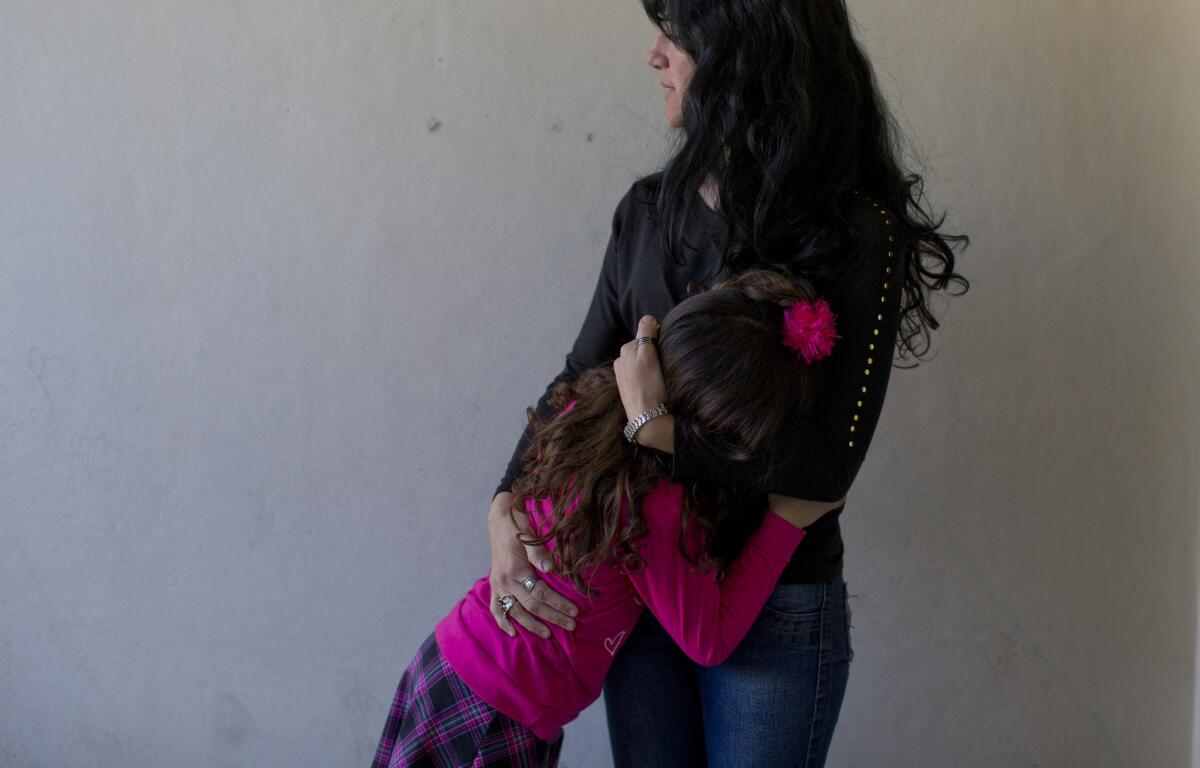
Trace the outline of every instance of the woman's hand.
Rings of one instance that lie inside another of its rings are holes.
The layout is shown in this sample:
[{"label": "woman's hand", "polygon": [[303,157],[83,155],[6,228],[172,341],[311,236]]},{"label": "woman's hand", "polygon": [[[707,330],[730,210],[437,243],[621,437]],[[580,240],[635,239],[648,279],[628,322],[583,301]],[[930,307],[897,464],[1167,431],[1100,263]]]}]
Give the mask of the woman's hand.
[{"label": "woman's hand", "polygon": [[[641,413],[666,400],[666,388],[655,344],[638,344],[636,338],[621,347],[620,356],[614,362],[614,372],[627,420],[632,420]],[[640,444],[670,452],[673,446],[673,433],[674,419],[669,414],[652,419],[639,429],[635,439]],[[651,337],[658,339],[658,324],[652,316],[646,315],[638,322],[637,337]]]},{"label": "woman's hand", "polygon": [[[511,517],[509,512],[513,499],[512,493],[504,492],[496,495],[489,510],[488,524],[492,553],[492,564],[489,576],[491,591],[489,605],[492,615],[502,630],[514,638],[516,634],[510,619],[543,638],[550,637],[550,629],[533,617],[536,616],[569,630],[575,629],[575,621],[570,617],[577,615],[578,609],[574,604],[550,588],[538,575],[538,570],[532,563],[538,563],[542,572],[550,571],[551,560],[545,547],[523,545],[517,538],[518,532],[528,537],[532,535],[526,511],[514,509]],[[496,599],[502,595],[512,595],[517,601],[506,615]],[[532,591],[527,590],[520,580],[530,575],[537,579]],[[517,520],[519,526],[514,526],[513,517]]]}]

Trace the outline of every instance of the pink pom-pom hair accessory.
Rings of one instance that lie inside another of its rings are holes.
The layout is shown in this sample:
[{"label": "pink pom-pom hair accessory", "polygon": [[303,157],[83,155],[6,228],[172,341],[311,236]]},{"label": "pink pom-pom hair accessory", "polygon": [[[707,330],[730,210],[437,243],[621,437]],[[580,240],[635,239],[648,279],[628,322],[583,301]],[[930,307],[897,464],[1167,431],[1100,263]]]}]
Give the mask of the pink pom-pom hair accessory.
[{"label": "pink pom-pom hair accessory", "polygon": [[827,356],[831,353],[835,340],[841,337],[836,333],[835,322],[836,318],[825,299],[819,299],[814,302],[802,300],[792,304],[785,310],[783,328],[783,341],[789,347],[799,352],[806,363],[812,363]]}]

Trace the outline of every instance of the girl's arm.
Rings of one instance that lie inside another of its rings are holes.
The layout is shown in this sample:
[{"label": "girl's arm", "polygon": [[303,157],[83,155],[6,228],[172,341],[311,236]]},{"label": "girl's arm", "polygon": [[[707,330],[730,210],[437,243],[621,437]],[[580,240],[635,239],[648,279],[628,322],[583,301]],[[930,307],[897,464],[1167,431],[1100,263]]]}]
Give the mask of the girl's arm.
[{"label": "girl's arm", "polygon": [[[643,496],[642,514],[647,526],[647,535],[636,545],[645,565],[627,573],[641,599],[680,648],[697,663],[708,666],[719,664],[732,653],[756,619],[805,532],[787,509],[782,513],[768,510],[761,526],[749,539],[737,559],[729,566],[723,579],[718,583],[714,569],[702,570],[688,561],[679,549],[683,489],[675,483]],[[703,536],[695,524],[689,526],[687,541],[690,553],[702,552]]]}]

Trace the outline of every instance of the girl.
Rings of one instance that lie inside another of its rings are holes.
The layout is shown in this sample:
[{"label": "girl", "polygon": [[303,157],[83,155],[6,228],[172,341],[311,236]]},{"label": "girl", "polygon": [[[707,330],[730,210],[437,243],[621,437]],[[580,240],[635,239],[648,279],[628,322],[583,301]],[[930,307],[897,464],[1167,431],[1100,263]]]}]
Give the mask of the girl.
[{"label": "girl", "polygon": [[[546,547],[555,564],[542,578],[580,603],[573,631],[558,631],[549,643],[526,632],[504,632],[491,618],[489,578],[481,577],[424,642],[400,680],[373,766],[555,766],[562,746],[563,726],[599,697],[608,667],[644,608],[649,608],[689,657],[704,665],[718,664],[731,653],[755,619],[812,520],[785,499],[773,496],[764,515],[765,499],[740,497],[703,478],[686,485],[669,482],[661,454],[636,445],[638,423],[627,425],[612,367],[603,365],[556,389],[550,402],[559,413],[546,424],[528,410],[533,436],[526,456],[528,468],[513,485],[514,497],[529,513],[535,535],[530,542]],[[836,337],[833,314],[808,285],[768,271],[754,271],[685,300],[665,318],[660,337],[639,339],[637,355],[652,354],[656,342],[671,410],[688,414],[698,437],[731,463],[768,455],[777,434],[804,416],[813,384],[809,364],[829,354]],[[515,598],[501,594],[501,610],[511,610]],[[726,533],[728,527],[751,532],[746,538]]]}]

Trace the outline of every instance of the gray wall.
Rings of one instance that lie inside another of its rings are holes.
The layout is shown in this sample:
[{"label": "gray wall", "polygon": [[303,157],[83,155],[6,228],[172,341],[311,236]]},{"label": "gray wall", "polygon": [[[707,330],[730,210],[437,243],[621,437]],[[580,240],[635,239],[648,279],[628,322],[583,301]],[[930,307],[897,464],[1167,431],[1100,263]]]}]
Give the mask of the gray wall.
[{"label": "gray wall", "polygon": [[[615,204],[634,176],[654,169],[669,146],[657,76],[643,64],[653,31],[636,3],[426,0],[199,2],[4,0],[0,23],[0,765],[366,766],[400,673],[420,640],[489,561],[484,512],[530,403],[561,364],[592,288]],[[931,363],[895,374],[882,425],[844,514],[856,657],[830,764],[840,766],[1180,766],[1190,762],[1196,732],[1197,547],[1200,489],[1197,215],[1200,7],[1194,2],[863,2],[852,4],[883,83],[925,164],[931,201],[975,240],[959,266],[974,282],[967,298],[936,305],[943,325]],[[604,715],[596,705],[569,729],[564,766],[608,765]]]}]

